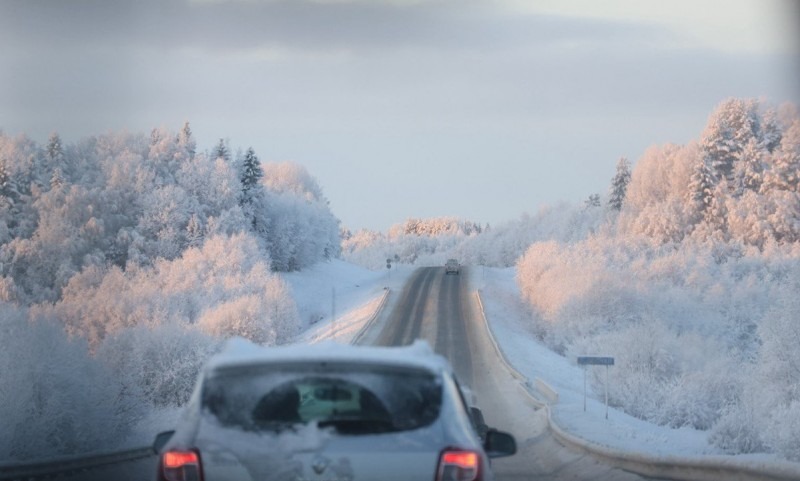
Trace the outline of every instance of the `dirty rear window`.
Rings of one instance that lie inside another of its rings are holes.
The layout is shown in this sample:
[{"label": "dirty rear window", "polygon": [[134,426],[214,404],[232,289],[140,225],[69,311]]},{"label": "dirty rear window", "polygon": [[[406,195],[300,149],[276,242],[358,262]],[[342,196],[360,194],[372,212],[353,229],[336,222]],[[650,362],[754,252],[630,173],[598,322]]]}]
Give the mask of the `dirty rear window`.
[{"label": "dirty rear window", "polygon": [[280,431],[301,425],[314,423],[323,428],[329,427],[344,435],[376,434],[412,430],[429,425],[440,415],[442,388],[440,378],[426,371],[385,367],[380,368],[348,365],[315,364],[286,366],[268,369],[262,368],[233,369],[225,370],[206,380],[202,400],[204,410],[216,418],[223,426],[253,431]]}]

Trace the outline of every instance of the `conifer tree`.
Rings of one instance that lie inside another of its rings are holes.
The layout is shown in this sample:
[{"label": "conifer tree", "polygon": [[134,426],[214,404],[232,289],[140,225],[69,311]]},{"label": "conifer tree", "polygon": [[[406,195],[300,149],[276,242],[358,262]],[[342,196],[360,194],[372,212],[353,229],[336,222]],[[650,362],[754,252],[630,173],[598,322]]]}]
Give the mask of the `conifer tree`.
[{"label": "conifer tree", "polygon": [[225,141],[223,138],[220,138],[218,143],[214,151],[214,158],[221,158],[226,161],[230,161],[230,154]]},{"label": "conifer tree", "polygon": [[611,184],[608,203],[609,207],[613,210],[621,210],[625,197],[628,185],[630,181],[631,177],[630,162],[622,156],[617,163],[616,172]]},{"label": "conifer tree", "polygon": [[584,202],[585,206],[584,207],[585,211],[593,207],[600,207],[601,205],[600,195],[596,193],[595,194],[591,194]]},{"label": "conifer tree", "polygon": [[200,220],[196,214],[192,214],[187,225],[187,229],[186,238],[188,247],[197,247],[203,244],[203,228]]},{"label": "conifer tree", "polygon": [[794,192],[800,192],[800,120],[796,120],[784,133],[780,145],[772,154],[772,165],[770,171],[765,173],[764,185],[762,187],[762,191],[779,190]]},{"label": "conifer tree", "polygon": [[688,191],[690,210],[693,214],[695,224],[700,221],[707,209],[711,206],[713,199],[714,183],[711,170],[702,159],[699,159],[690,180]]},{"label": "conifer tree", "polygon": [[190,122],[186,121],[183,127],[179,132],[177,138],[177,144],[185,150],[189,156],[190,159],[194,158],[196,151],[196,143],[192,136],[192,134],[189,123]]},{"label": "conifer tree", "polygon": [[60,164],[63,160],[64,154],[63,149],[62,142],[58,133],[54,132],[49,136],[48,143],[46,149],[46,153],[51,166],[55,167]]},{"label": "conifer tree", "polygon": [[261,164],[252,147],[250,147],[246,152],[242,165],[240,179],[242,186],[242,191],[241,204],[250,203],[253,197],[252,190],[258,186],[260,180],[263,176],[263,170]]},{"label": "conifer tree", "polygon": [[764,168],[764,161],[763,163],[764,152],[758,144],[752,139],[743,148],[738,161],[734,165],[733,176],[732,194],[736,197],[740,197],[744,194],[745,190],[750,190],[758,192],[761,186]]},{"label": "conifer tree", "polygon": [[56,169],[60,169],[62,180],[65,173],[65,157],[62,142],[59,135],[55,132],[52,132],[49,137],[47,145],[45,149],[44,164],[40,175],[42,180],[52,179],[53,174]]},{"label": "conifer tree", "polygon": [[705,161],[713,176],[715,183],[728,183],[728,187],[732,188],[734,165],[740,157],[743,147],[751,140],[761,142],[761,124],[757,100],[729,99],[722,103],[711,116],[702,138],[701,143]]}]

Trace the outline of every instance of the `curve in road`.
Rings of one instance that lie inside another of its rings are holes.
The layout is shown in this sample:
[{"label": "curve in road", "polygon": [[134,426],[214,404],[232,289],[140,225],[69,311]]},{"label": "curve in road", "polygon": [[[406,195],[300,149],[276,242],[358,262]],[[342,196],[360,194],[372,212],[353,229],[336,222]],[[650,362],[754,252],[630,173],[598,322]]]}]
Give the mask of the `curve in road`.
[{"label": "curve in road", "polygon": [[435,351],[448,358],[461,383],[470,387],[489,425],[513,433],[518,441],[518,452],[515,456],[493,460],[493,469],[497,479],[502,481],[523,480],[573,481],[578,480],[627,481],[648,479],[601,462],[590,455],[569,449],[558,442],[548,430],[545,412],[537,408],[527,392],[503,365],[486,332],[486,328],[470,290],[466,268],[461,275],[446,275],[442,267],[424,267],[414,272],[397,298],[391,301],[370,334],[364,338],[363,343],[382,345],[406,345],[419,338],[426,339]]}]

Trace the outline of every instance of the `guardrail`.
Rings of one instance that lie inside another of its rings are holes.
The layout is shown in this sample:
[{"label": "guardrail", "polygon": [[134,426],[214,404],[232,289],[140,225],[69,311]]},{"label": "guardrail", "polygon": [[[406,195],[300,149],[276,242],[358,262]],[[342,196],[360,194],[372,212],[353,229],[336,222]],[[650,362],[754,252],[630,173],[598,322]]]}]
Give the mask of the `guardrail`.
[{"label": "guardrail", "polygon": [[6,465],[0,465],[0,481],[31,481],[52,478],[58,476],[70,476],[93,469],[109,465],[132,461],[152,456],[153,452],[151,447],[144,447],[100,454],[58,458],[42,462],[34,462],[22,464]]},{"label": "guardrail", "polygon": [[355,345],[359,343],[366,333],[371,327],[374,322],[384,307],[390,291],[389,287],[385,287],[380,303],[370,317],[351,340],[350,344]]},{"label": "guardrail", "polygon": [[[487,319],[480,293],[476,291],[476,297],[487,333],[501,361],[509,370],[513,377],[519,380],[534,403],[546,412],[548,427],[558,441],[567,446],[587,453],[617,467],[646,476],[683,481],[796,481],[800,480],[800,465],[788,462],[769,463],[754,461],[743,462],[732,457],[718,456],[689,457],[679,456],[658,456],[641,453],[629,452],[602,445],[582,438],[563,429],[552,418],[551,403],[539,399],[531,387],[531,383],[511,365],[495,338]],[[556,401],[559,393],[545,384]]]}]

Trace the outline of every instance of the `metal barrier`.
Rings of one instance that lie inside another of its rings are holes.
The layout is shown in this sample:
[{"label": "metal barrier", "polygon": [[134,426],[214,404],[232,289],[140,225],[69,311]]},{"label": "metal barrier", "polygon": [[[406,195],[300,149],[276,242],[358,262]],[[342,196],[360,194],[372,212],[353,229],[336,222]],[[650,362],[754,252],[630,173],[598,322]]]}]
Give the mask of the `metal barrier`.
[{"label": "metal barrier", "polygon": [[389,287],[385,287],[384,290],[381,301],[371,316],[367,320],[357,333],[351,340],[350,344],[355,345],[359,343],[366,333],[371,327],[374,322],[378,316],[382,311],[384,307],[390,291]]},{"label": "metal barrier", "polygon": [[40,462],[34,462],[22,464],[6,465],[0,465],[0,481],[31,481],[51,478],[57,476],[68,476],[83,472],[100,467],[145,458],[154,455],[151,447],[145,447],[100,454],[67,457]]}]

